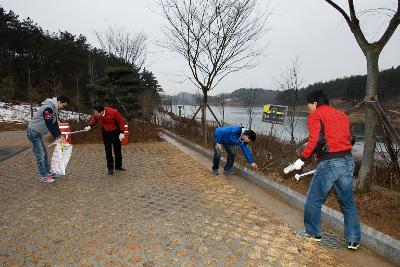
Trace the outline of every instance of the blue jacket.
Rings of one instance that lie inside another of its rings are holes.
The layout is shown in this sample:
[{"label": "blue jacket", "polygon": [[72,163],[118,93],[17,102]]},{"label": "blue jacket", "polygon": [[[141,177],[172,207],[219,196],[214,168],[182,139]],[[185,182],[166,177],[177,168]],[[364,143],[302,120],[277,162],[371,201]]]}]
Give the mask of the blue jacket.
[{"label": "blue jacket", "polygon": [[216,142],[217,144],[226,145],[232,145],[240,147],[242,151],[244,156],[248,162],[249,164],[254,163],[253,157],[246,143],[243,142],[240,137],[242,133],[242,127],[236,126],[225,126],[227,127],[222,127],[216,128],[215,133],[214,131]]}]

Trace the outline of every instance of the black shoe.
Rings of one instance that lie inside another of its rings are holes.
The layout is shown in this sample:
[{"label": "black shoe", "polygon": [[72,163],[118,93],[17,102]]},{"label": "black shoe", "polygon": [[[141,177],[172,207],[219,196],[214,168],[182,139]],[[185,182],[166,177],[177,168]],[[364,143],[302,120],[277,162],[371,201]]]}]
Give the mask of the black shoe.
[{"label": "black shoe", "polygon": [[113,175],[113,170],[108,170],[108,175]]},{"label": "black shoe", "polygon": [[357,242],[349,242],[347,247],[348,249],[357,250],[359,246],[359,243]]},{"label": "black shoe", "polygon": [[118,167],[120,168],[114,168],[117,170],[121,171],[125,171],[126,169],[122,167]]}]

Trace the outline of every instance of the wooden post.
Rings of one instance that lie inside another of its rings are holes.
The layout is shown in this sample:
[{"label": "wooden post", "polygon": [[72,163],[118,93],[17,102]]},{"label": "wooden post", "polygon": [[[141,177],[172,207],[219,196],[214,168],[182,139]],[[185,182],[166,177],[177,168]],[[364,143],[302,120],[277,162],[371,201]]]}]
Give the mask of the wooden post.
[{"label": "wooden post", "polygon": [[207,105],[207,106],[214,118],[218,124],[220,128],[222,125],[221,124],[212,110],[208,104]]},{"label": "wooden post", "polygon": [[367,101],[372,104],[375,109],[375,110],[379,117],[382,121],[385,127],[389,133],[399,146],[400,146],[400,137],[398,133],[395,129],[395,128],[389,119],[385,114],[378,101]]},{"label": "wooden post", "polygon": [[393,148],[393,145],[388,134],[388,132],[382,120],[380,121],[380,125],[382,129],[386,146],[388,150],[389,155],[391,159],[391,163],[394,165],[394,169],[398,176],[400,177],[400,168],[398,160],[398,158]]},{"label": "wooden post", "polygon": [[194,120],[198,113],[201,109],[203,106],[204,105],[200,105],[199,107],[193,116],[191,120]]}]

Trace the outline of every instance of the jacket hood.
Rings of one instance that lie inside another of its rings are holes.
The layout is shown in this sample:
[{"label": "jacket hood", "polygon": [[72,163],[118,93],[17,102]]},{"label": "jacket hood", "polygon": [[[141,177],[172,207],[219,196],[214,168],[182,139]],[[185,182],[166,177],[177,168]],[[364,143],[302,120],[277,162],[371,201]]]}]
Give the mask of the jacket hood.
[{"label": "jacket hood", "polygon": [[41,103],[41,105],[49,105],[53,106],[57,111],[58,109],[58,102],[56,97],[52,98],[48,98]]}]

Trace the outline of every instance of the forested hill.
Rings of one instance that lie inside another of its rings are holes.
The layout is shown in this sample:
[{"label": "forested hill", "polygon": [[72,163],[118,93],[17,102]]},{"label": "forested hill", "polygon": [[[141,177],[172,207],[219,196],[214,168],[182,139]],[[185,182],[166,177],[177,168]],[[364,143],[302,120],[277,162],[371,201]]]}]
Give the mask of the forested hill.
[{"label": "forested hill", "polygon": [[234,100],[232,101],[240,102],[241,99],[245,99],[251,97],[255,98],[254,99],[254,104],[257,106],[261,106],[267,103],[275,103],[276,96],[278,95],[278,91],[262,89],[263,88],[248,89],[243,88],[236,90],[230,94],[230,97]]},{"label": "forested hill", "polygon": [[106,66],[115,66],[128,65],[117,58],[91,46],[83,35],[76,36],[68,32],[51,33],[43,29],[36,23],[30,19],[21,19],[12,11],[6,12],[0,5],[0,85],[1,101],[39,101],[46,97],[57,94],[64,94],[76,97],[74,89],[78,80],[82,99],[89,100],[89,94],[87,87],[90,81],[105,75]]},{"label": "forested hill", "polygon": [[[298,102],[303,103],[308,92],[318,89],[322,89],[331,98],[339,98],[353,103],[358,102],[365,97],[366,79],[366,75],[357,75],[349,77],[340,78],[326,82],[317,82],[299,90],[298,93]],[[384,99],[391,98],[396,95],[400,95],[400,65],[396,68],[391,68],[380,72],[379,79],[378,95],[380,99]],[[277,102],[281,104],[289,104],[291,95],[289,91],[281,91],[276,98]]]},{"label": "forested hill", "polygon": [[[227,93],[221,94],[214,96],[209,96],[209,101],[211,105],[220,105],[222,99],[226,105],[240,106],[243,105],[243,100],[248,99],[253,99],[254,105],[258,106],[262,106],[266,103],[276,103],[275,99],[279,92],[278,91],[262,89],[263,88],[241,88],[236,90],[231,93]],[[195,105],[201,102],[202,96],[201,94],[193,94],[185,92],[182,92],[172,96],[167,95],[163,96],[166,103],[181,105]]]},{"label": "forested hill", "polygon": [[22,102],[39,103],[48,97],[64,94],[71,99],[71,108],[77,110],[88,108],[95,100],[124,111],[126,116],[142,116],[145,111],[149,109],[149,101],[159,102],[160,85],[151,71],[138,68],[134,63],[130,62],[118,55],[94,47],[89,43],[84,35],[77,36],[65,31],[52,33],[43,29],[36,23],[30,19],[21,19],[12,11],[6,11],[0,6],[0,101],[11,102]]}]

